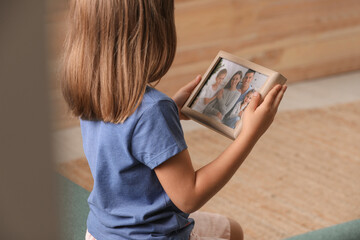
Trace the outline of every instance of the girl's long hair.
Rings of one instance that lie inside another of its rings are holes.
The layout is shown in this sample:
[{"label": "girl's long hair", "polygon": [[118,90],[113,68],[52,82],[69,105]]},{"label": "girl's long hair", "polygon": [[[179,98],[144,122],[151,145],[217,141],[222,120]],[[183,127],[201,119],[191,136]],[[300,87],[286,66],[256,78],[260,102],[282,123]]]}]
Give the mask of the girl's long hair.
[{"label": "girl's long hair", "polygon": [[63,73],[61,81],[63,95],[70,109],[75,116],[88,120],[101,120],[106,122],[119,123],[124,122],[135,110],[141,103],[147,84],[157,82],[165,75],[173,61],[176,49],[176,34],[174,20],[174,0],[72,0],[70,4],[69,30],[65,43],[63,62]]}]

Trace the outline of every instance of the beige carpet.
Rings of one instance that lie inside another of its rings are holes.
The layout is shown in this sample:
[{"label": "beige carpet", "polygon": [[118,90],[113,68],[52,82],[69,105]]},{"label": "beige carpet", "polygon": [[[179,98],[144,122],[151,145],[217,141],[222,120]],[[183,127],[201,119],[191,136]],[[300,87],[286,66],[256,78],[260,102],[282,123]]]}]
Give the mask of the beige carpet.
[{"label": "beige carpet", "polygon": [[[250,155],[229,184],[204,206],[203,210],[220,213],[239,221],[243,228],[247,240],[258,239],[281,239],[312,230],[355,219],[360,217],[360,102],[354,102],[349,104],[339,105],[324,109],[289,111],[278,114],[273,125],[258,143]],[[188,132],[186,138],[195,168],[200,167],[215,158],[231,141],[207,129],[201,129]],[[58,165],[58,171],[83,187],[90,190],[92,185],[91,175],[85,159],[79,159]]]}]

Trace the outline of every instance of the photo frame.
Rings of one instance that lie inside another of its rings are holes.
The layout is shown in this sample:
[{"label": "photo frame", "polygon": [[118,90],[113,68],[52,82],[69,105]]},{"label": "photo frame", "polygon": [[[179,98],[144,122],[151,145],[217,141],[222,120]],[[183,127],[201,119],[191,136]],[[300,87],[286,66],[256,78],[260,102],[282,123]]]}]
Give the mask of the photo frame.
[{"label": "photo frame", "polygon": [[256,91],[264,98],[269,91],[277,84],[285,84],[286,78],[277,72],[226,52],[220,51],[213,61],[200,82],[188,99],[181,110],[182,113],[199,123],[233,140],[240,134],[242,123],[241,121],[243,113],[251,99],[252,94]]}]

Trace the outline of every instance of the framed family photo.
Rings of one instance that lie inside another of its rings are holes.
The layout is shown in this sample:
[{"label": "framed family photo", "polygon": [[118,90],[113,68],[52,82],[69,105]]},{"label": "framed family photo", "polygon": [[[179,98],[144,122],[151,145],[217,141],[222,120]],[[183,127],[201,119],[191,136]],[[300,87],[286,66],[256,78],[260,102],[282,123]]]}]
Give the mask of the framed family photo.
[{"label": "framed family photo", "polygon": [[201,81],[191,95],[181,110],[183,114],[213,130],[214,130],[234,140],[239,134],[241,130],[241,119],[245,109],[249,103],[254,92],[259,92],[262,98],[277,84],[285,84],[286,78],[279,73],[249,61],[225,52],[220,51],[204,75]]}]

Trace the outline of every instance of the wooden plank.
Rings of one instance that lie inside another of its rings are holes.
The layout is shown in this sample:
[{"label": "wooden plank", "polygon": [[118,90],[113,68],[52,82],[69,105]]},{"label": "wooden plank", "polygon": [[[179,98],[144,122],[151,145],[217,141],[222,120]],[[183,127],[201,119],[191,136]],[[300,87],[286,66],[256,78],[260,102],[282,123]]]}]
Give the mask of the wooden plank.
[{"label": "wooden plank", "polygon": [[[220,49],[245,58],[264,66],[282,73],[287,77],[289,82],[301,81],[360,69],[360,5],[358,0],[290,0],[259,0],[255,1],[251,0],[175,0],[175,13],[178,38],[178,47],[173,65],[158,86],[159,89],[169,95],[173,94],[182,86],[199,74],[203,74]],[[49,43],[51,78],[50,88],[56,92],[59,88],[59,61],[62,51],[62,47],[66,31],[66,21],[67,7],[65,3],[50,1],[46,20]],[[62,113],[64,108],[61,98],[57,96],[52,100],[55,102],[54,106],[60,106]],[[72,124],[61,124],[62,128]]]},{"label": "wooden plank", "polygon": [[245,58],[283,73],[291,82],[326,76],[360,69],[360,8],[360,4],[355,0],[339,1],[335,0],[303,1],[235,1],[227,0],[221,1],[203,0],[201,1],[179,1],[176,10],[176,18],[178,37],[178,49],[174,64],[165,78],[167,83],[159,83],[160,89],[171,95],[181,86],[198,74],[203,74],[219,50],[223,50]]}]

